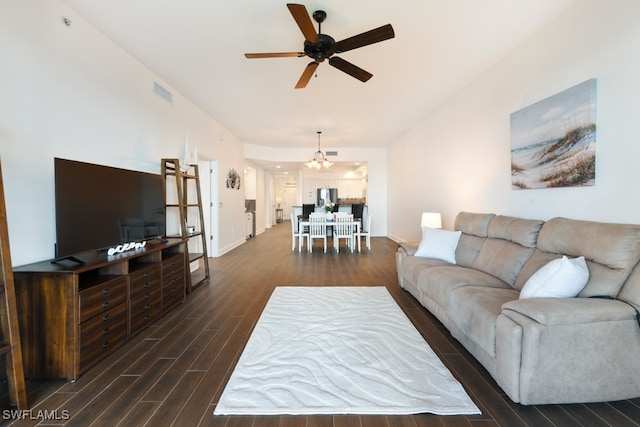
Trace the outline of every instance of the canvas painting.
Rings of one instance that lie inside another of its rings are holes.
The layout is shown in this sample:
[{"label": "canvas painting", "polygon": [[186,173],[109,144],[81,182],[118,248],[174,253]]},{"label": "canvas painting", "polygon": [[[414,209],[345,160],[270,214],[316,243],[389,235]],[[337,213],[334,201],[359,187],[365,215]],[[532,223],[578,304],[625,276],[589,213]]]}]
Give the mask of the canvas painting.
[{"label": "canvas painting", "polygon": [[511,167],[512,189],[529,189],[559,187],[586,186],[595,185],[596,102],[596,79],[591,79],[511,114]]}]

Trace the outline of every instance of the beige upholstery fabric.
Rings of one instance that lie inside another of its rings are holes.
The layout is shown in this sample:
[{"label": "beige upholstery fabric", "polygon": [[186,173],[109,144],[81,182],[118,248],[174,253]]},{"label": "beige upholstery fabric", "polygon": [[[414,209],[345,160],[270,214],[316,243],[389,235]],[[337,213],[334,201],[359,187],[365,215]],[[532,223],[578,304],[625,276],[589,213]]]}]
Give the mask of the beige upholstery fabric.
[{"label": "beige upholstery fabric", "polygon": [[480,348],[491,356],[495,358],[496,328],[496,321],[504,303],[517,298],[517,291],[509,288],[491,288],[475,286],[465,286],[456,288],[451,294],[451,301],[447,308],[447,313],[450,319],[455,319],[455,323],[464,335],[476,343]]},{"label": "beige upholstery fabric", "polygon": [[512,286],[514,285],[519,272],[534,251],[534,249],[524,247],[509,241],[498,239],[487,239],[483,246],[474,263],[473,267],[499,278]]},{"label": "beige upholstery fabric", "polygon": [[496,214],[484,214],[464,212],[460,212],[457,216],[455,221],[454,228],[456,230],[462,231],[464,234],[473,235],[480,237],[487,237],[489,224]]},{"label": "beige upholstery fabric", "polygon": [[590,273],[590,280],[579,296],[584,297],[596,295],[617,295],[625,281],[640,258],[640,225],[613,224],[573,220],[562,218],[553,218],[544,224],[539,234],[538,247],[542,251],[568,255],[573,257],[584,256],[588,262]]},{"label": "beige upholstery fabric", "polygon": [[488,230],[488,237],[511,241],[520,245],[531,248],[535,247],[537,242],[538,234],[544,222],[539,220],[530,220],[498,215],[490,222]]},{"label": "beige upholstery fabric", "polygon": [[[512,400],[524,404],[568,403],[606,401],[640,397],[640,329],[633,309],[622,301],[587,297],[597,295],[610,295],[640,306],[640,225],[611,224],[555,218],[546,222],[502,216],[461,212],[455,220],[456,229],[463,232],[456,250],[456,265],[410,256],[412,245],[402,245],[396,254],[399,282],[416,297],[487,370]],[[585,256],[591,278],[577,298],[542,298],[518,299],[519,291],[532,274],[547,263],[564,255],[571,257]]]}]

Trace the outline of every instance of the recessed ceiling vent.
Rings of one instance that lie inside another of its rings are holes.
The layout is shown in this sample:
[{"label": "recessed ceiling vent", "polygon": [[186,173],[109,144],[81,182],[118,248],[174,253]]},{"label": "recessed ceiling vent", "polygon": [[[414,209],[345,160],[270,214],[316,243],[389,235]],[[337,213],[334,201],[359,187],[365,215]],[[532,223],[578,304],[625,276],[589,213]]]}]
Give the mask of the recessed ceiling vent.
[{"label": "recessed ceiling vent", "polygon": [[160,85],[156,82],[154,82],[153,91],[156,94],[164,99],[172,105],[172,101],[173,97],[172,93]]},{"label": "recessed ceiling vent", "polygon": [[326,151],[326,155],[329,156],[337,156],[338,154],[338,152],[336,151]]}]

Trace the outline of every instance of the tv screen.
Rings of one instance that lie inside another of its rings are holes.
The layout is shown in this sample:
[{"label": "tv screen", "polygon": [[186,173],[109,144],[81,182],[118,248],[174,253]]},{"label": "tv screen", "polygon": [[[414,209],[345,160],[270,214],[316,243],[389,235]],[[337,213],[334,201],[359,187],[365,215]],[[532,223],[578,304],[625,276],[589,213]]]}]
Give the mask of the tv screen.
[{"label": "tv screen", "polygon": [[56,248],[56,257],[61,258],[88,251],[105,249],[121,243],[142,241],[161,236],[164,232],[164,198],[163,183],[161,175],[63,159],[54,158],[55,176]]}]

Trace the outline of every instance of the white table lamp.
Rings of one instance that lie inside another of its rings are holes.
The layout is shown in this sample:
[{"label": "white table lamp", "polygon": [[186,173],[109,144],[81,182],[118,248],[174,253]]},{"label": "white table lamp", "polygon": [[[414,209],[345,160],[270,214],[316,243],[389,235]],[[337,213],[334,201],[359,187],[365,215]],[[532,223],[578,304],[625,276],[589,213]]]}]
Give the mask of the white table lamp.
[{"label": "white table lamp", "polygon": [[423,212],[421,222],[421,228],[426,226],[432,228],[442,228],[442,222],[440,213],[430,212]]}]

